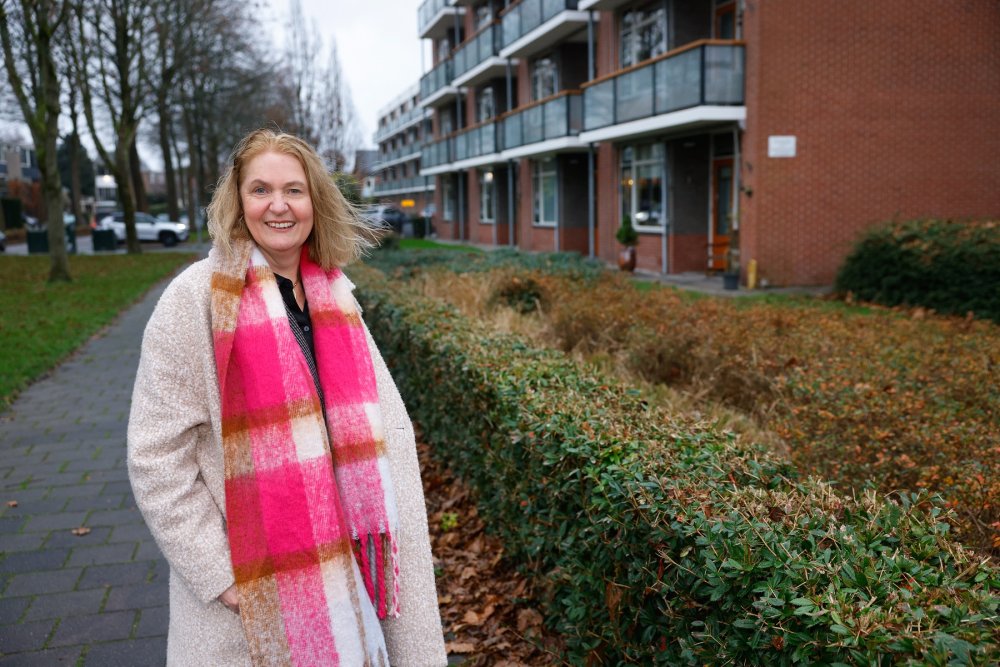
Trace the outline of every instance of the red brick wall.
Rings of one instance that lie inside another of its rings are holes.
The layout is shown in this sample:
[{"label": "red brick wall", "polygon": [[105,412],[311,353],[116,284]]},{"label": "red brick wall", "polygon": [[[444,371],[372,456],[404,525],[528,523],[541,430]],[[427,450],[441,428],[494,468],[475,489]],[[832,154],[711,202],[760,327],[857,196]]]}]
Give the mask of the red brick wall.
[{"label": "red brick wall", "polygon": [[[757,259],[759,275],[774,284],[829,284],[860,230],[881,220],[927,216],[994,216],[1000,214],[1000,4],[993,0],[900,0],[825,2],[794,0],[747,0],[743,31],[747,44],[747,129],[743,144],[742,184],[752,189],[752,196],[742,196],[741,243],[743,261]],[[768,135],[796,135],[798,156],[790,159],[767,158]]]}]

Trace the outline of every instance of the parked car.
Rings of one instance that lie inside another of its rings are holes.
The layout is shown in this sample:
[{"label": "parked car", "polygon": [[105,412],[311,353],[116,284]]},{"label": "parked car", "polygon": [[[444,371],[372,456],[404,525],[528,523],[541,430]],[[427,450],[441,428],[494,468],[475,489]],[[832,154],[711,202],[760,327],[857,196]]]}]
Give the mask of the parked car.
[{"label": "parked car", "polygon": [[[137,211],[135,223],[136,233],[140,241],[159,241],[165,246],[169,247],[187,239],[189,233],[188,226],[184,223],[173,221],[162,221],[147,213]],[[108,230],[113,230],[119,244],[126,241],[126,230],[124,218],[124,213],[119,211],[101,218],[97,224],[97,229]]]},{"label": "parked car", "polygon": [[374,222],[381,223],[391,228],[397,233],[402,233],[404,223],[409,222],[409,216],[394,206],[388,205],[375,205],[365,208],[364,215]]},{"label": "parked car", "polygon": [[6,235],[1,229],[0,231],[0,252],[4,252],[6,248]]}]

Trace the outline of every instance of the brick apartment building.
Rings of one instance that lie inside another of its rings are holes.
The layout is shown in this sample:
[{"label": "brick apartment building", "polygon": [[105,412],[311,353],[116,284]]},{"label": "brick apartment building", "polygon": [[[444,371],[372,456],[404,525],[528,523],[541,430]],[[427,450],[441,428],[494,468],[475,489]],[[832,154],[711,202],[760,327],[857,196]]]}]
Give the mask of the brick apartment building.
[{"label": "brick apartment building", "polygon": [[[639,231],[638,267],[655,272],[718,271],[737,256],[745,274],[750,259],[771,285],[829,284],[860,229],[890,218],[1000,216],[1000,4],[995,0],[888,0],[882,2],[798,0],[426,0],[418,9],[419,36],[433,42],[433,68],[421,78],[419,91],[406,91],[400,111],[415,98],[431,119],[410,120],[427,133],[416,173],[408,166],[384,182],[387,195],[395,178],[433,177],[434,225],[440,237],[535,250],[573,250],[613,262],[620,248],[614,234],[626,214]],[[382,118],[378,137],[384,166],[415,165],[416,149]]]},{"label": "brick apartment building", "polygon": [[431,214],[436,179],[421,174],[421,160],[423,147],[430,134],[431,112],[419,104],[419,86],[414,84],[379,111],[375,139],[378,149],[371,168],[375,181],[372,198],[381,203],[391,203],[410,215],[418,216]]}]

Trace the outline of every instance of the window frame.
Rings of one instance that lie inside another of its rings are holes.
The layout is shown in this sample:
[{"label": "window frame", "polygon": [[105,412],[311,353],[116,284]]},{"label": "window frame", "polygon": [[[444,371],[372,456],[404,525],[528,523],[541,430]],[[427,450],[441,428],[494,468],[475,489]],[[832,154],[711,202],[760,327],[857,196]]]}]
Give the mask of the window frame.
[{"label": "window frame", "polygon": [[[620,194],[619,225],[626,213],[631,217],[633,226],[639,233],[664,233],[667,217],[666,213],[669,195],[666,188],[668,176],[667,169],[667,148],[662,142],[624,144],[619,148],[618,167]],[[658,175],[660,182],[659,195],[658,224],[641,223],[637,218],[641,187],[639,169],[651,167],[658,168]],[[625,161],[627,151],[631,150],[633,155],[638,156],[640,149],[652,146],[652,153],[650,157],[634,158],[629,162]],[[631,183],[626,182],[625,170],[629,171],[628,179]]]},{"label": "window frame", "polygon": [[[619,16],[619,28],[618,32],[619,44],[618,54],[620,68],[626,68],[662,54],[669,50],[669,20],[666,8],[661,0],[657,0],[640,6],[626,9]],[[644,29],[648,29],[658,22],[662,22],[662,34],[660,43],[650,49],[650,54],[643,58],[639,57],[642,40],[638,38]],[[627,26],[627,17],[633,17],[640,14],[640,20]]]},{"label": "window frame", "polygon": [[495,172],[491,170],[483,170],[478,170],[480,193],[480,222],[486,224],[495,224],[496,220],[496,209],[497,205],[496,196],[496,187]]},{"label": "window frame", "polygon": [[[554,228],[558,226],[559,218],[559,196],[558,161],[555,156],[547,158],[532,160],[532,177],[533,199],[532,224],[536,227]],[[544,184],[551,181],[553,190],[553,220],[544,219]],[[545,169],[546,162],[551,164],[551,169]]]}]

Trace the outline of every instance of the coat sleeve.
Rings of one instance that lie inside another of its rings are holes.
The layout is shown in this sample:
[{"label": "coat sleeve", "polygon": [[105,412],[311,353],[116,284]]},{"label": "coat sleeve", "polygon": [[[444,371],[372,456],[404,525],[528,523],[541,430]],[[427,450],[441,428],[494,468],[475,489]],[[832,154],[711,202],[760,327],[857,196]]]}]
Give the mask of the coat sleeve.
[{"label": "coat sleeve", "polygon": [[213,437],[208,406],[208,392],[216,390],[203,367],[205,355],[212,355],[211,331],[205,332],[206,318],[197,313],[198,307],[189,290],[180,289],[176,281],[165,292],[146,327],[132,401],[128,430],[128,470],[136,502],[157,543],[174,572],[179,575],[202,602],[209,603],[234,583],[224,518],[201,474],[198,453],[198,442]]},{"label": "coat sleeve", "polygon": [[447,665],[427,523],[427,514],[416,451],[414,431],[399,393],[384,361],[366,328],[386,431],[388,457],[399,517],[400,617],[385,619],[382,624],[391,665],[422,667]]}]

